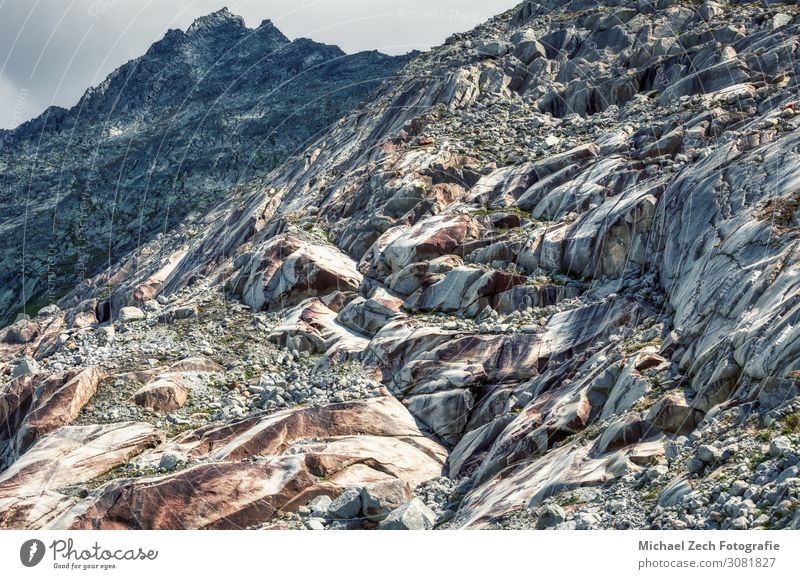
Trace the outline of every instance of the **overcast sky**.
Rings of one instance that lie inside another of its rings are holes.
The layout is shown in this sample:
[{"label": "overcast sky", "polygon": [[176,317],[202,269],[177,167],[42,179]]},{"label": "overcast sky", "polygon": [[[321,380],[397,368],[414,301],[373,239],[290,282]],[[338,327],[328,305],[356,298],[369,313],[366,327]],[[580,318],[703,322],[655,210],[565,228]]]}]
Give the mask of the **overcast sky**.
[{"label": "overcast sky", "polygon": [[74,105],[87,88],[102,81],[107,74],[125,62],[142,54],[170,28],[186,28],[196,18],[226,6],[233,12],[243,16],[251,28],[270,18],[289,38],[309,37],[315,40],[338,45],[348,52],[375,49],[394,54],[426,49],[439,44],[451,33],[470,29],[480,22],[517,4],[516,0],[0,0],[0,128],[11,128],[37,115],[52,103],[67,107]]}]

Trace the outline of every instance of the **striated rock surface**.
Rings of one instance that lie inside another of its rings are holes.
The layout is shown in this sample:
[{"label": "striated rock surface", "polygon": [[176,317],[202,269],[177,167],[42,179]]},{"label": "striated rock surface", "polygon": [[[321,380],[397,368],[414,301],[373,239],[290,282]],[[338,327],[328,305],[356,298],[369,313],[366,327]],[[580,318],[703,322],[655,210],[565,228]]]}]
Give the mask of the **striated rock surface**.
[{"label": "striated rock surface", "polygon": [[101,476],[159,442],[160,436],[155,428],[147,424],[137,423],[120,423],[106,426],[66,426],[42,439],[22,457],[0,475],[0,529],[42,528],[47,525],[75,502],[77,498],[63,492],[69,487],[88,482]]},{"label": "striated rock surface", "polygon": [[96,392],[98,385],[104,376],[96,367],[79,370],[70,370],[44,379],[40,376],[24,376],[17,378],[6,384],[0,392],[0,423],[2,427],[0,434],[0,465],[6,469],[37,440],[47,434],[69,424],[77,418],[82,409]]},{"label": "striated rock surface", "polygon": [[[77,494],[49,488],[36,509],[26,506],[23,479],[0,496],[22,501],[6,526],[63,528],[550,529],[706,529],[793,528],[800,499],[800,344],[798,333],[800,104],[797,99],[798,10],[791,3],[564,2],[527,2],[412,60],[399,76],[270,174],[205,213],[193,236],[150,241],[35,319],[22,318],[1,332],[5,474],[71,430],[147,422],[165,441],[92,480],[64,475]],[[51,404],[70,420],[35,422],[41,383],[66,394]],[[147,410],[134,402],[148,385],[188,394]],[[92,388],[66,387],[90,366],[110,376]],[[11,377],[22,360],[33,360],[39,370]],[[121,308],[134,305],[142,314],[120,321]],[[119,454],[109,442],[107,465]]]},{"label": "striated rock surface", "polygon": [[67,511],[57,523],[71,528],[108,529],[182,529],[195,528],[218,529],[249,528],[267,523],[275,518],[278,512],[293,509],[320,495],[335,497],[354,485],[371,486],[397,481],[412,488],[440,474],[446,454],[442,448],[422,436],[406,410],[390,396],[367,402],[348,403],[316,409],[302,409],[248,419],[218,428],[203,429],[156,449],[141,459],[146,463],[165,452],[180,452],[201,463],[174,475],[109,483]]}]

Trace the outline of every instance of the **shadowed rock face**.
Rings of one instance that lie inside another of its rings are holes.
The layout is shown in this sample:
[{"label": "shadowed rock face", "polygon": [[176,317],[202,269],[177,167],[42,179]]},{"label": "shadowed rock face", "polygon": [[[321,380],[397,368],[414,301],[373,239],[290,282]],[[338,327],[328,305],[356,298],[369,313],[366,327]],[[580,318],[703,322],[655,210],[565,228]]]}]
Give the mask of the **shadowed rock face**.
[{"label": "shadowed rock face", "polygon": [[[197,22],[186,31],[171,30],[141,57],[128,62],[91,90],[69,111],[55,107],[13,131],[0,131],[3,147],[0,156],[2,223],[0,246],[0,320],[7,322],[22,310],[30,314],[62,297],[85,279],[118,261],[141,243],[180,224],[188,215],[200,216],[241,184],[257,179],[303,148],[345,113],[353,109],[384,80],[393,76],[409,59],[368,52],[348,56],[338,48],[303,39],[290,41],[267,20],[255,29],[248,29],[241,18],[224,9]],[[26,250],[23,256],[18,241],[24,236]],[[19,275],[25,271],[24,296]]]},{"label": "shadowed rock face", "polygon": [[[36,319],[23,319],[0,333],[3,420],[8,430],[0,492],[7,527],[94,528],[615,528],[704,529],[793,528],[800,449],[800,347],[797,338],[800,107],[795,79],[800,16],[793,4],[693,6],[667,0],[653,4],[527,2],[413,60],[396,82],[383,85],[365,105],[325,132],[303,153],[206,213],[190,238],[175,229],[93,278]],[[69,488],[44,485],[34,504],[25,490],[41,483],[35,470],[62,446],[67,457],[57,479]],[[134,402],[155,385],[187,399],[144,411]],[[225,16],[200,25],[192,34],[230,34],[241,26]],[[73,381],[90,366],[111,376],[95,388],[79,389]],[[76,469],[81,452],[63,441],[72,437],[97,440],[87,464]],[[67,408],[60,423],[47,408]],[[143,422],[165,440],[156,444]],[[32,410],[41,399],[43,423]]]}]

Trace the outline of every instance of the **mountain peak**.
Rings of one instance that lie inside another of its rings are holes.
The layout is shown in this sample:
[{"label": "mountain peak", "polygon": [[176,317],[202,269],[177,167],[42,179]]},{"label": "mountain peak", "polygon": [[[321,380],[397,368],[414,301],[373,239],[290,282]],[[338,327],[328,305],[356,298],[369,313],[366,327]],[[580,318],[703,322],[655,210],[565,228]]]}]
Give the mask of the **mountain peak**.
[{"label": "mountain peak", "polygon": [[264,19],[260,24],[258,28],[261,29],[273,29],[277,30],[277,28],[274,24],[271,19]]},{"label": "mountain peak", "polygon": [[280,44],[291,42],[274,24],[271,19],[264,19],[256,29],[256,33],[263,38],[264,37],[268,37]]},{"label": "mountain peak", "polygon": [[243,18],[229,11],[228,7],[224,7],[220,10],[198,18],[191,24],[187,30],[187,35],[192,35],[204,31],[216,29],[223,27],[234,27],[244,29],[246,28],[245,22]]}]

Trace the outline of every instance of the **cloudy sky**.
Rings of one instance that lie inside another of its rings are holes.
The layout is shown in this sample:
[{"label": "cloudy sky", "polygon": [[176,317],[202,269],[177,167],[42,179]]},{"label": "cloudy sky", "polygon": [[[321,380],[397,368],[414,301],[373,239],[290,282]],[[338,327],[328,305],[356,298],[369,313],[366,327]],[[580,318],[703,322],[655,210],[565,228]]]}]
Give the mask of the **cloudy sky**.
[{"label": "cloudy sky", "polygon": [[242,15],[250,27],[270,18],[289,38],[304,37],[341,46],[347,52],[375,49],[394,54],[416,49],[424,50],[440,43],[451,33],[465,30],[517,4],[517,0],[0,0],[0,128],[11,128],[39,114],[49,105],[73,106],[88,86],[96,84],[119,65],[142,54],[170,28],[186,28],[195,18],[227,6],[232,12]]}]

